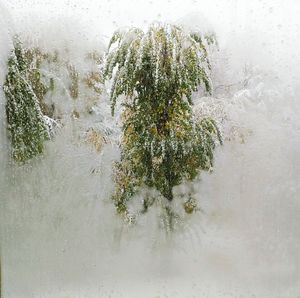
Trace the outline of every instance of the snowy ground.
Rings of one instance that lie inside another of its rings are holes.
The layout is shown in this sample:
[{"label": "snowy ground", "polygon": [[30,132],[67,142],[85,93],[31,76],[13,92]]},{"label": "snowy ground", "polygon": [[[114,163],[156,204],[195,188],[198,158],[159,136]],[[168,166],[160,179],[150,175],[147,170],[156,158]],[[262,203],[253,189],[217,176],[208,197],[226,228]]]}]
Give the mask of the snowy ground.
[{"label": "snowy ground", "polygon": [[[4,98],[1,94],[0,157],[0,221],[2,280],[2,294],[3,298],[52,297],[59,298],[92,297],[191,297],[300,298],[300,230],[299,225],[300,203],[300,113],[299,59],[296,55],[299,48],[299,22],[295,16],[300,9],[296,1],[274,1],[272,6],[258,0],[249,5],[242,1],[221,1],[207,6],[204,11],[220,35],[222,56],[215,75],[220,86],[215,95],[218,111],[222,110],[225,141],[224,146],[217,148],[214,173],[202,175],[201,181],[196,185],[197,193],[203,212],[192,216],[185,227],[168,237],[157,225],[157,215],[154,210],[134,227],[122,226],[108,197],[113,186],[111,179],[111,162],[118,157],[117,147],[108,143],[101,155],[77,140],[80,124],[69,123],[53,142],[48,143],[46,157],[22,168],[8,164],[3,109]],[[95,28],[96,16],[88,20],[87,15],[99,5],[91,0],[84,13],[79,2],[73,1],[52,7],[46,0],[48,15],[36,1],[13,1],[10,5],[0,2],[0,26],[1,86],[5,74],[4,67],[13,31],[23,30],[23,35],[39,36],[44,46],[63,46],[62,39],[75,47],[75,53],[82,53],[83,41],[76,49],[74,39],[66,40],[66,36],[78,37],[81,33],[90,48],[97,32],[86,29]],[[181,18],[179,1],[167,1],[162,4],[160,17],[156,15],[158,2],[146,3],[150,11],[141,16],[141,4],[136,3],[137,18],[133,8],[125,19],[119,14],[124,5],[114,1],[102,4],[104,18],[99,21],[101,33],[110,35],[115,26],[147,23],[152,19],[168,20],[168,7],[176,19]],[[68,16],[66,29],[55,39],[58,25],[50,22],[61,16]],[[181,10],[187,13],[202,7],[196,1],[192,1]],[[80,10],[85,26],[80,32],[74,24]],[[216,15],[226,17],[222,31],[222,21],[212,17],[214,10]],[[30,20],[26,11],[39,16],[34,20]],[[107,106],[104,95],[100,107],[104,111]],[[255,66],[245,73],[245,62]],[[35,28],[42,16],[46,18],[40,27]],[[202,102],[208,99],[196,100],[196,107]],[[75,14],[69,19],[72,10]]]}]

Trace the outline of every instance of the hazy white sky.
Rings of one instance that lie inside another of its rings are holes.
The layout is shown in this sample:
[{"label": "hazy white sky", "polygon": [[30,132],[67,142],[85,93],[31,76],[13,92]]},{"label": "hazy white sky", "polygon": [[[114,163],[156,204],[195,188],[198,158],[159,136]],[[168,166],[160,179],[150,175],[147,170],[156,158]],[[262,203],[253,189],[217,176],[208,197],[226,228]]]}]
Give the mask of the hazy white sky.
[{"label": "hazy white sky", "polygon": [[154,20],[173,21],[178,19],[190,13],[200,12],[217,26],[222,27],[232,26],[237,24],[241,27],[248,26],[255,28],[261,28],[267,26],[276,19],[276,22],[283,23],[297,21],[300,11],[300,5],[298,0],[275,0],[271,1],[263,0],[254,0],[250,1],[244,0],[174,0],[87,0],[83,1],[79,0],[10,0],[8,5],[16,11],[20,11],[24,14],[34,10],[47,12],[47,14],[66,15],[66,14],[75,15],[85,20],[95,21],[100,25],[102,30],[108,33],[119,26],[130,25],[142,26]]},{"label": "hazy white sky", "polygon": [[287,75],[294,81],[300,80],[299,68],[300,62],[299,52],[300,46],[300,24],[299,20],[300,10],[300,1],[294,0],[218,0],[109,0],[9,0],[0,0],[9,7],[17,27],[28,31],[37,30],[45,23],[52,23],[57,32],[65,30],[67,18],[71,19],[74,25],[78,27],[77,31],[87,32],[95,31],[89,37],[101,34],[106,41],[115,29],[125,26],[134,26],[145,27],[153,21],[172,22],[181,19],[193,26],[206,27],[208,23],[216,30],[221,44],[225,43],[227,48],[229,47],[238,60],[242,52],[242,60],[256,61],[259,56],[259,62],[267,64],[267,67],[273,68],[280,73]]}]

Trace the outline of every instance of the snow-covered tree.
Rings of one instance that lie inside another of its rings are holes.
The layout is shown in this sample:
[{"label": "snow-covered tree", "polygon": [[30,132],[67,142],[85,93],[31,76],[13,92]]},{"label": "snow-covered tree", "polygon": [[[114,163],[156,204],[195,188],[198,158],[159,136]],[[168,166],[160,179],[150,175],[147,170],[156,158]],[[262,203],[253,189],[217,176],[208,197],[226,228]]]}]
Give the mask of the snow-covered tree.
[{"label": "snow-covered tree", "polygon": [[43,152],[44,146],[44,141],[49,138],[46,125],[40,108],[39,101],[30,82],[34,75],[35,88],[41,88],[42,84],[39,80],[39,73],[37,72],[33,73],[29,71],[29,63],[21,43],[18,39],[15,39],[14,48],[8,60],[8,71],[4,85],[4,90],[6,97],[6,110],[8,135],[11,140],[12,150],[12,157],[19,162],[23,162]]},{"label": "snow-covered tree", "polygon": [[[121,154],[121,160],[116,165],[116,188],[113,198],[118,212],[127,214],[128,210],[128,202],[141,186],[147,186],[158,190],[165,200],[166,206],[174,199],[173,188],[185,181],[193,181],[201,170],[209,170],[213,164],[213,154],[216,138],[221,141],[219,131],[213,119],[203,118],[199,121],[195,120],[192,110],[192,93],[200,88],[204,89],[209,94],[211,90],[210,69],[207,47],[207,38],[199,34],[185,32],[182,28],[172,25],[152,24],[146,33],[136,27],[124,32],[120,31],[115,32],[111,39],[104,69],[105,79],[112,79],[112,84],[110,97],[113,115],[115,110],[116,101],[119,96],[123,95],[123,100]],[[196,207],[195,201],[189,197],[183,205],[186,212],[190,213],[194,211]],[[142,213],[147,211],[148,207],[154,203],[156,198],[144,197]]]}]

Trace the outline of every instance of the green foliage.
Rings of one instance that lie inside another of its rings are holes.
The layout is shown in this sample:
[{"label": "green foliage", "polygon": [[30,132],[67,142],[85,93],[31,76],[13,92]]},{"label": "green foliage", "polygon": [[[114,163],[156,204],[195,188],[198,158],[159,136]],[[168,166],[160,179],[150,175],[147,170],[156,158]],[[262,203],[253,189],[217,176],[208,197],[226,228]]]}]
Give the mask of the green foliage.
[{"label": "green foliage", "polygon": [[134,28],[126,32],[115,32],[110,42],[109,49],[117,42],[117,48],[110,51],[107,58],[104,74],[107,78],[112,78],[115,67],[118,67],[113,80],[111,97],[112,103],[112,110],[114,111],[116,100],[119,95],[123,94],[135,101],[137,93],[142,98],[151,96],[153,101],[163,105],[163,102],[171,101],[175,98],[180,99],[186,98],[189,103],[191,103],[192,92],[197,90],[200,84],[204,84],[206,91],[211,92],[211,86],[208,71],[210,67],[206,50],[202,42],[202,36],[193,34],[187,34],[177,26],[170,26],[152,25],[146,33],[139,29]]},{"label": "green foliage", "polygon": [[[57,50],[53,51],[46,51],[42,50],[38,47],[24,47],[16,36],[14,44],[14,48],[8,60],[8,71],[5,82],[4,87],[6,98],[6,110],[8,135],[11,141],[12,147],[12,156],[16,161],[23,162],[43,152],[44,145],[44,141],[53,135],[54,128],[59,124],[53,119],[60,119],[64,116],[65,109],[70,111],[69,105],[72,105],[72,118],[79,118],[83,112],[90,113],[92,107],[99,99],[99,95],[102,91],[103,77],[99,69],[99,65],[102,61],[102,55],[96,51],[89,53],[85,58],[87,68],[86,72],[79,72],[75,64],[62,56]],[[75,100],[70,103],[63,103],[64,96]],[[82,91],[86,96],[80,97]]]},{"label": "green foliage", "polygon": [[8,71],[4,85],[4,91],[7,99],[6,104],[7,127],[12,146],[12,157],[19,162],[23,162],[43,152],[44,146],[44,142],[48,137],[48,133],[39,104],[39,101],[36,94],[33,89],[37,90],[37,89],[41,88],[41,94],[44,92],[43,85],[40,80],[40,76],[39,72],[30,70],[30,60],[23,49],[21,43],[16,39],[14,44],[14,48],[8,60]]},{"label": "green foliage", "polygon": [[[210,66],[203,36],[199,34],[187,34],[180,27],[168,25],[153,24],[147,32],[134,28],[126,32],[117,31],[111,39],[104,69],[104,75],[106,79],[112,79],[111,98],[112,113],[114,113],[117,98],[121,95],[126,95],[122,103],[124,107],[122,117],[123,123],[121,147],[121,160],[116,164],[115,171],[116,189],[113,196],[118,212],[127,212],[127,203],[142,185],[157,189],[163,197],[170,201],[174,198],[173,187],[187,180],[193,180],[198,175],[200,170],[209,170],[213,163],[213,151],[215,147],[215,139],[220,136],[218,129],[213,119],[204,118],[200,121],[195,121],[192,111],[192,93],[202,86],[206,92],[211,92],[211,84],[209,76]],[[147,211],[148,207],[153,204],[156,198],[144,198],[143,212]],[[190,214],[195,204],[189,199],[183,207]]]}]

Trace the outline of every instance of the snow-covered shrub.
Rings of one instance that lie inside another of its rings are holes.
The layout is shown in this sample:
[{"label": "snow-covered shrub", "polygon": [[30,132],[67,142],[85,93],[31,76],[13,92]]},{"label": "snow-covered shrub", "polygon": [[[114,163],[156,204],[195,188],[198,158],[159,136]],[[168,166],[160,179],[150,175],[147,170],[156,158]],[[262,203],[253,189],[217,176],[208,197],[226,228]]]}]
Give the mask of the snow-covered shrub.
[{"label": "snow-covered shrub", "polygon": [[47,129],[39,103],[39,100],[34,90],[39,90],[42,94],[46,88],[40,80],[40,75],[38,71],[30,71],[30,61],[27,57],[20,41],[16,39],[14,44],[14,48],[8,60],[8,71],[4,85],[4,90],[7,101],[6,102],[7,127],[12,147],[12,155],[13,159],[19,162],[23,162],[43,152],[44,146],[44,142],[48,137]]},{"label": "snow-covered shrub", "polygon": [[[208,42],[213,42],[209,38],[197,33],[187,33],[179,27],[171,25],[152,24],[146,33],[136,27],[124,32],[119,31],[115,32],[110,42],[103,75],[108,79],[112,79],[112,84],[110,97],[113,114],[117,98],[122,95],[123,100],[121,154],[121,160],[116,164],[115,171],[116,188],[113,198],[118,212],[128,214],[128,203],[141,186],[146,186],[158,190],[165,202],[165,210],[169,210],[167,214],[173,214],[168,207],[174,198],[173,188],[185,181],[191,181],[195,179],[201,170],[210,170],[213,164],[213,154],[216,138],[221,141],[218,128],[214,120],[206,117],[196,122],[192,110],[192,94],[201,87],[207,94],[211,92],[210,69],[210,63],[206,46]],[[196,202],[189,196],[183,206],[187,213],[193,212],[196,208]],[[144,197],[142,213],[147,211],[148,207],[154,203],[156,198]]]}]

